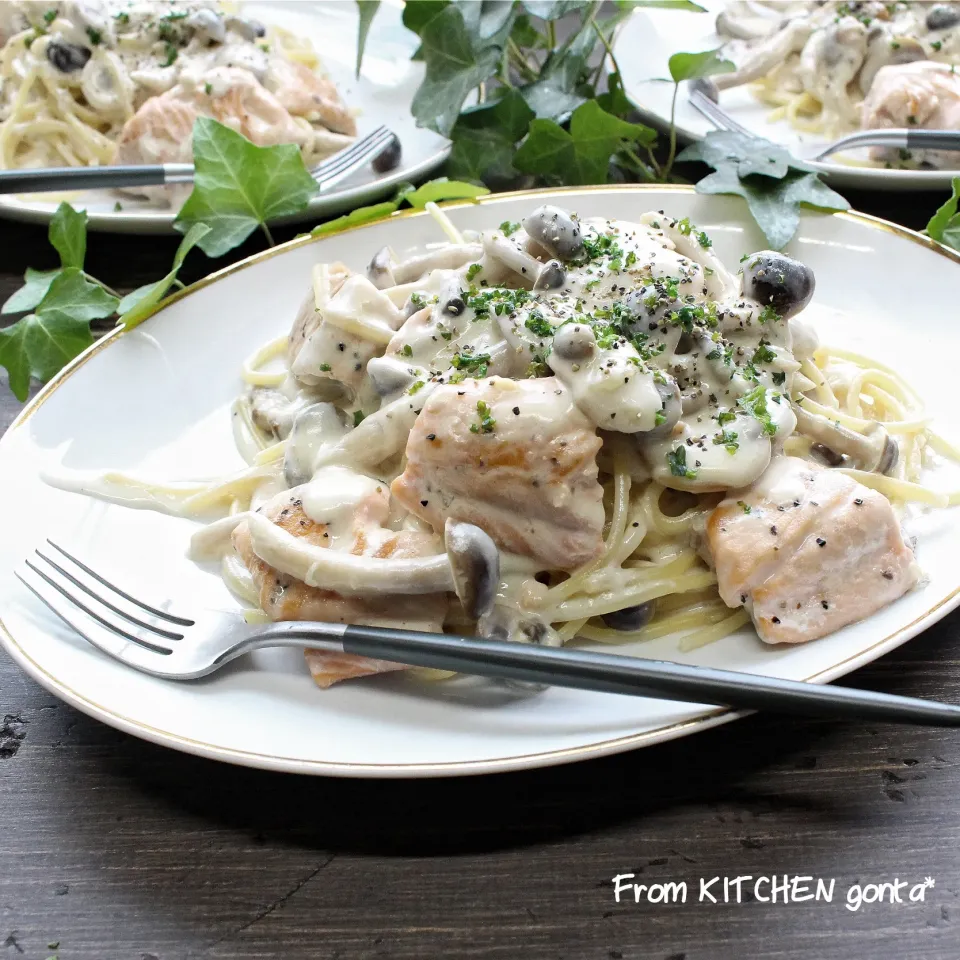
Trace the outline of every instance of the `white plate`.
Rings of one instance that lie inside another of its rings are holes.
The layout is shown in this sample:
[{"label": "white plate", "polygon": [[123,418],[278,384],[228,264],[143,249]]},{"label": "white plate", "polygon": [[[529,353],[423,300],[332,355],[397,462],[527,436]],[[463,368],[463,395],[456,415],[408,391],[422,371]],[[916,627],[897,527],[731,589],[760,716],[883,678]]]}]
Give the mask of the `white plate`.
[{"label": "white plate", "polygon": [[[443,163],[449,152],[449,142],[434,132],[417,126],[409,109],[423,76],[423,63],[409,60],[417,45],[417,37],[401,24],[401,0],[384,0],[370,29],[360,79],[355,78],[357,38],[357,4],[343,0],[265,0],[244,3],[244,13],[265,23],[280,26],[309,38],[348,105],[359,109],[357,124],[361,136],[386,123],[398,136],[402,145],[402,161],[396,169],[380,177],[368,166],[357,171],[331,191],[315,198],[304,212],[285,222],[312,221],[362,205],[391,192],[398,183],[420,180]],[[26,195],[0,195],[0,217],[30,222],[46,223],[62,200],[87,210],[89,228],[102,232],[145,233],[170,233],[176,212],[165,206],[103,190],[81,192],[41,193]],[[113,209],[119,200],[123,210]]]},{"label": "white plate", "polygon": [[[52,535],[131,588],[156,599],[173,598],[184,612],[201,604],[236,606],[217,576],[201,571],[183,557],[192,522],[109,505],[47,488],[37,474],[58,462],[75,469],[117,468],[162,479],[212,476],[242,465],[232,443],[227,407],[241,388],[239,365],[259,344],[287,330],[317,261],[338,259],[360,269],[383,244],[399,250],[439,239],[431,217],[414,213],[319,240],[294,241],[228,268],[182,293],[137,331],[96,344],[39,395],[0,442],[0,485],[5,511],[0,549],[0,611],[5,645],[19,664],[42,685],[84,712],[145,739],[210,757],[281,770],[351,776],[427,776],[486,772],[545,765],[608,754],[688,734],[734,717],[716,708],[558,689],[534,696],[510,694],[483,680],[428,684],[396,673],[320,691],[309,678],[299,651],[266,651],[200,683],[168,683],[125,669],[71,634],[13,578],[11,571],[45,536]],[[792,251],[816,271],[818,327],[827,342],[866,351],[898,367],[923,393],[948,434],[960,434],[953,360],[960,351],[960,331],[943,308],[943,292],[956,286],[960,258],[907,231],[858,214],[829,216],[805,211]],[[762,645],[751,629],[682,657],[673,638],[622,649],[626,652],[822,682],[842,675],[898,646],[953,608],[960,597],[960,568],[955,562],[960,510],[920,517],[918,557],[928,577],[924,585],[868,621],[807,645],[780,649]],[[764,243],[738,199],[697,195],[692,188],[608,187],[502,195],[447,209],[459,228],[480,228],[519,218],[547,197],[585,216],[635,218],[646,210],[664,208],[709,230],[718,253],[729,265]],[[922,278],[922,283],[890,284],[889,276]]]},{"label": "white plate", "polygon": [[[622,73],[625,92],[651,125],[669,129],[673,84],[662,80],[669,77],[668,62],[670,56],[680,51],[697,52],[717,48],[723,42],[715,30],[716,13],[724,7],[723,0],[700,0],[709,12],[700,14],[664,9],[637,10],[618,32],[614,48]],[[841,162],[839,153],[830,161],[813,164],[835,185],[864,189],[899,191],[949,189],[954,171],[924,170],[890,170],[875,166],[861,166]],[[746,86],[722,91],[720,102],[726,112],[754,134],[782,144],[799,157],[808,158],[829,142],[825,137],[797,132],[787,122],[769,122],[770,108],[756,99]],[[679,135],[687,141],[699,139],[715,128],[689,103],[684,84],[677,99],[676,122]]]}]

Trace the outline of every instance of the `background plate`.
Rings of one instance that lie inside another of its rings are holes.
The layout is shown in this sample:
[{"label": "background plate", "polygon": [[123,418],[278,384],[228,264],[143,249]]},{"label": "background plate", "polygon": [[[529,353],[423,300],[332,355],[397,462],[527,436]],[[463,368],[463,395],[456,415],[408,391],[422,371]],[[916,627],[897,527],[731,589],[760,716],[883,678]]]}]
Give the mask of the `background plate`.
[{"label": "background plate", "polygon": [[[398,135],[404,152],[400,166],[385,176],[377,176],[369,166],[355,172],[331,191],[315,198],[303,213],[279,222],[313,221],[366,203],[390,192],[399,182],[420,180],[443,163],[449,152],[449,142],[435,132],[417,127],[409,108],[423,75],[423,64],[409,60],[417,45],[417,36],[401,25],[401,0],[383,0],[370,29],[360,79],[355,77],[357,34],[357,4],[340,0],[267,0],[242,4],[245,13],[268,24],[284,27],[308,38],[349,106],[358,109],[358,133],[362,136],[384,123]],[[135,233],[171,233],[175,211],[148,201],[104,190],[23,195],[0,195],[0,216],[30,222],[46,223],[62,200],[88,210],[90,230]],[[118,200],[123,210],[114,210]]]},{"label": "background plate", "polygon": [[[612,753],[693,732],[734,717],[716,708],[560,689],[524,696],[468,677],[437,685],[393,674],[321,691],[310,680],[298,650],[263,651],[212,677],[190,684],[166,682],[123,668],[75,637],[14,579],[11,569],[46,536],[51,534],[116,580],[155,599],[174,598],[183,612],[201,604],[237,606],[217,576],[193,566],[183,555],[193,522],[121,508],[48,488],[37,478],[42,469],[61,463],[76,470],[116,468],[161,479],[207,477],[242,465],[231,439],[228,406],[240,388],[240,363],[262,342],[288,330],[317,261],[339,259],[358,269],[385,243],[400,251],[441,238],[430,215],[413,212],[326,238],[295,241],[239,263],[183,292],[140,328],[92,347],[38,396],[0,442],[0,488],[6,508],[0,550],[0,606],[5,644],[18,664],[46,688],[86,713],[146,739],[213,758],[287,771],[355,776],[428,776],[486,772],[544,765]],[[960,435],[953,360],[960,349],[960,332],[943,302],[957,282],[959,257],[914,234],[859,214],[828,215],[805,211],[791,252],[814,267],[818,292],[810,312],[824,341],[866,351],[901,370],[923,394],[947,435]],[[671,638],[621,649],[627,652],[799,679],[830,680],[889,651],[952,609],[958,602],[960,511],[914,517],[908,532],[918,537],[918,557],[928,578],[923,586],[867,621],[810,644],[783,649],[766,646],[749,630],[684,656]],[[739,199],[698,195],[690,187],[608,187],[506,194],[447,208],[459,228],[481,228],[519,218],[545,199],[589,216],[635,218],[648,209],[665,209],[706,229],[726,264],[764,245]],[[889,276],[923,277],[923,283],[890,284]]]},{"label": "background plate", "polygon": [[[683,51],[696,52],[718,48],[722,42],[715,29],[715,14],[724,7],[722,0],[699,0],[709,11],[701,14],[663,9],[637,10],[624,24],[617,35],[614,50],[622,72],[625,92],[650,124],[662,128],[669,128],[673,83],[661,78],[669,78],[668,61],[672,54]],[[814,164],[833,184],[855,188],[893,191],[949,189],[956,171],[937,171],[889,170],[874,166],[860,166],[839,162],[839,153],[832,161]],[[784,145],[799,157],[806,158],[830,141],[823,137],[798,132],[785,122],[772,123],[767,119],[771,109],[756,99],[746,86],[721,92],[720,102],[724,109],[751,132]],[[715,128],[689,103],[684,84],[677,99],[676,122],[679,135],[686,140],[699,139]]]}]

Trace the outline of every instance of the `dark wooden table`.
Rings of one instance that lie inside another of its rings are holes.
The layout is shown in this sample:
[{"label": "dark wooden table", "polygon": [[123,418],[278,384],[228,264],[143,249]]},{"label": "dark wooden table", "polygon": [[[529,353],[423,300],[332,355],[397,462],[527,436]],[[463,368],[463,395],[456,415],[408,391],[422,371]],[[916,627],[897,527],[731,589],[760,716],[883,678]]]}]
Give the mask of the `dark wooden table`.
[{"label": "dark wooden table", "polygon": [[[264,773],[193,758],[136,740],[77,713],[38,687],[0,654],[0,960],[179,960],[189,958],[358,960],[364,958],[543,960],[741,960],[958,960],[960,947],[960,732],[755,717],[698,736],[617,757],[529,773],[433,781],[350,781]],[[954,616],[850,679],[854,684],[902,694],[960,699],[960,617]],[[162,274],[176,244],[167,238],[91,237],[90,272],[125,290]],[[699,878],[744,876],[835,878],[834,902],[699,902]],[[25,266],[54,266],[43,229],[4,223],[0,225],[0,301],[16,287]],[[874,903],[852,912],[844,903],[852,884],[935,879],[921,902]],[[688,903],[614,902],[613,876],[629,873],[645,884],[687,881]],[[921,227],[941,197],[851,196],[857,207]],[[5,391],[0,396],[0,431],[20,407]],[[196,256],[185,273],[189,281],[207,264]]]}]

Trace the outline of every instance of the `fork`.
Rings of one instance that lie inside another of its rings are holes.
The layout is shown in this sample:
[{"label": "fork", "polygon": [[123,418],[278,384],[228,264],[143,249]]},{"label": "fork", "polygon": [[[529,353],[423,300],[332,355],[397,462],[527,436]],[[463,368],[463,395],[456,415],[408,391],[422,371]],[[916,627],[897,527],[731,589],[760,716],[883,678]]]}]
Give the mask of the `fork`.
[{"label": "fork", "polygon": [[[840,151],[859,147],[876,146],[914,150],[937,150],[960,151],[960,131],[953,130],[901,128],[886,128],[860,131],[837,139],[806,159],[819,162]],[[689,97],[690,104],[718,129],[734,132],[753,138],[758,136],[742,125],[719,105],[717,86],[705,77],[691,82]]]},{"label": "fork", "polygon": [[[132,187],[192,183],[196,172],[192,164],[174,163],[140,165],[120,165],[84,168],[80,167],[45,168],[0,171],[0,193],[40,192],[73,189]],[[392,150],[397,155],[393,167],[400,161],[399,141],[390,129],[383,125],[315,166],[309,172],[317,182],[322,193],[370,160],[374,160]]]},{"label": "fork", "polygon": [[138,599],[48,539],[53,556],[39,549],[14,573],[46,607],[102,653],[128,666],[163,679],[188,680],[209,675],[239,656],[264,647],[290,646],[360,656],[515,681],[689,702],[717,704],[739,709],[768,709],[800,715],[960,727],[960,706],[843,687],[824,686],[705,667],[593,652],[394,629],[327,623],[291,621],[259,626],[246,625],[239,613],[206,609],[189,618],[172,613],[167,604],[155,606]]}]

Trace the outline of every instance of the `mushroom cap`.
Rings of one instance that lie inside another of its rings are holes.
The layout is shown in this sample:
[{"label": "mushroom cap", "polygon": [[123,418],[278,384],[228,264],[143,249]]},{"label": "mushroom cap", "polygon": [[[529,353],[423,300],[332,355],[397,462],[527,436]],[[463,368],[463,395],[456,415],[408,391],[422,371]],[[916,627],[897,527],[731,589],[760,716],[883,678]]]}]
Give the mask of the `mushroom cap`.
[{"label": "mushroom cap", "polygon": [[553,339],[553,352],[561,359],[575,362],[587,360],[595,354],[597,348],[594,334],[588,323],[565,323],[558,329]]},{"label": "mushroom cap", "polygon": [[583,241],[580,226],[567,211],[553,205],[542,205],[530,213],[523,221],[523,229],[535,242],[553,257],[563,261],[577,260],[584,254]]},{"label": "mushroom cap", "polygon": [[783,320],[800,313],[812,299],[815,288],[815,275],[810,267],[777,251],[764,250],[750,255],[745,260],[742,272],[742,289],[744,296],[749,297],[764,305],[771,305]]},{"label": "mushroom cap", "polygon": [[500,580],[500,558],[497,546],[487,533],[477,526],[447,518],[444,531],[445,546],[450,564],[455,591],[467,615],[473,619],[479,619],[492,611]]}]

